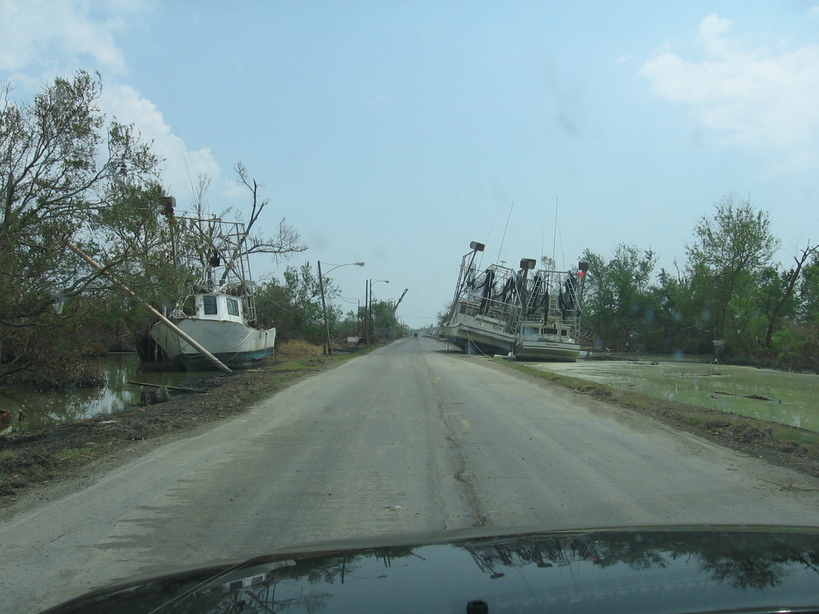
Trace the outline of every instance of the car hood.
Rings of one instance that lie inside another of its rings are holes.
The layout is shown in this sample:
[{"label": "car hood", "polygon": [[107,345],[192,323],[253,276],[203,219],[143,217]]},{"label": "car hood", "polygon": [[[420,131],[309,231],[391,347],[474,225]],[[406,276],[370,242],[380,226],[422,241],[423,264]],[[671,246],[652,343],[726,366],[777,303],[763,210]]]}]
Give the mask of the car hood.
[{"label": "car hood", "polygon": [[550,532],[495,532],[447,533],[410,539],[376,539],[299,547],[236,564],[215,566],[144,580],[97,591],[50,609],[48,613],[141,612],[359,612],[637,612],[811,611],[819,606],[819,529],[786,527],[662,527]]}]

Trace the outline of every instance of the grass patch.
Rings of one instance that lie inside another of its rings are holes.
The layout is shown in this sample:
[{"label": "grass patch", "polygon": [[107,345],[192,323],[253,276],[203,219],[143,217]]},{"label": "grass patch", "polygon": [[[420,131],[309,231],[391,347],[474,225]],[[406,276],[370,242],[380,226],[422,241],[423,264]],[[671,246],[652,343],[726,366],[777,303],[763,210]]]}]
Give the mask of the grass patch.
[{"label": "grass patch", "polygon": [[12,473],[11,468],[14,466],[19,455],[15,450],[4,450],[0,452],[0,484],[5,484],[10,480]]},{"label": "grass patch", "polygon": [[55,456],[58,462],[71,466],[76,465],[80,465],[95,459],[99,456],[101,451],[97,445],[89,445],[84,447],[74,448],[63,448],[55,452]]},{"label": "grass patch", "polygon": [[819,433],[803,429],[743,416],[654,397],[641,393],[613,388],[603,384],[542,370],[503,358],[494,358],[497,362],[557,386],[621,407],[634,410],[659,419],[689,428],[699,434],[714,437],[721,441],[730,441],[740,448],[751,445],[767,447],[789,455],[794,454],[819,459]]},{"label": "grass patch", "polygon": [[794,428],[775,426],[772,434],[775,440],[798,443],[804,445],[816,445],[819,436],[809,431]]},{"label": "grass patch", "polygon": [[323,355],[323,350],[322,346],[313,344],[303,340],[296,339],[283,342],[276,345],[276,356],[284,358],[291,357],[302,357],[306,356],[311,357]]},{"label": "grass patch", "polygon": [[0,452],[0,468],[5,467],[7,463],[14,460],[19,454],[14,450],[4,450]]}]

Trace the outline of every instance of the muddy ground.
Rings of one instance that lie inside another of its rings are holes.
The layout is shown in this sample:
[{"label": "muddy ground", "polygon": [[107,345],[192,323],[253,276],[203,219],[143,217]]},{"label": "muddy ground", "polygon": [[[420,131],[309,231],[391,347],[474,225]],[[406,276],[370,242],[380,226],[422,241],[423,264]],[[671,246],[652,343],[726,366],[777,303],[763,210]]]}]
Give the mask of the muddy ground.
[{"label": "muddy ground", "polygon": [[299,378],[311,375],[347,360],[351,355],[327,357],[321,355],[321,347],[298,344],[282,352],[259,368],[227,375],[220,374],[203,377],[194,387],[200,389],[202,393],[169,393],[169,401],[37,431],[19,431],[0,437],[0,507],[15,501],[33,487],[67,481],[101,470],[145,452],[162,443],[190,435],[246,410],[253,402],[271,395]]},{"label": "muddy ground", "polygon": [[[8,506],[41,487],[75,481],[96,472],[103,471],[168,441],[191,435],[244,411],[253,403],[272,394],[298,379],[332,367],[348,359],[350,355],[322,357],[318,348],[301,346],[256,369],[231,375],[208,376],[199,382],[202,393],[176,394],[166,402],[36,432],[14,432],[0,438],[0,507]],[[537,378],[651,417],[728,447],[819,478],[819,435],[801,430],[628,393],[613,391],[602,385],[541,372],[518,363],[495,359],[494,366],[515,369],[533,378]]]}]

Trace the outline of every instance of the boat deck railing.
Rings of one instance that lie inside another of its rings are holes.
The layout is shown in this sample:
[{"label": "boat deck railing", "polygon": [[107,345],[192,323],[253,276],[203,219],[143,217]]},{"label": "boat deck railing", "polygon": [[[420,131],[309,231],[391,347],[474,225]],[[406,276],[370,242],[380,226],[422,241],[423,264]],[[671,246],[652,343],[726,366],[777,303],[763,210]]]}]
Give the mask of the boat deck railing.
[{"label": "boat deck railing", "polygon": [[506,302],[497,299],[485,298],[474,293],[470,293],[458,302],[457,313],[484,320],[493,324],[497,324],[500,328],[510,331],[514,327],[520,312],[520,306],[514,303]]}]

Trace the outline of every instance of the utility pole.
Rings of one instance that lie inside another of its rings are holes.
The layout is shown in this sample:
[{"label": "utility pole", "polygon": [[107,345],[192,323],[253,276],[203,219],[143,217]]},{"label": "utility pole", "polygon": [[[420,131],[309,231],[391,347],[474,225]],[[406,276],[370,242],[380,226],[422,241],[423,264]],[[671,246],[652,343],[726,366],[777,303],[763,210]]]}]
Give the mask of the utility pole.
[{"label": "utility pole", "polygon": [[322,304],[322,308],[325,330],[326,347],[324,353],[326,355],[331,355],[331,344],[329,328],[329,323],[326,306],[322,274],[320,261],[317,261],[320,290]]},{"label": "utility pole", "polygon": [[[317,261],[318,265],[318,274],[319,280],[325,331],[326,350],[325,355],[332,355],[329,321],[326,304],[323,279],[320,261]],[[354,263],[337,264],[327,271],[328,273],[338,268],[346,266],[364,266],[365,262],[352,262]]]},{"label": "utility pole", "polygon": [[383,279],[374,281],[370,279],[369,282],[368,294],[369,302],[369,315],[367,323],[369,337],[371,342],[375,340],[375,333],[373,311],[373,293],[372,288],[374,284],[382,282],[389,284],[389,280]]},{"label": "utility pole", "polygon": [[367,279],[365,287],[365,299],[364,320],[363,324],[364,328],[364,336],[365,344],[369,344],[370,342],[369,326],[370,312],[370,297],[371,285],[370,287],[371,280]]}]

